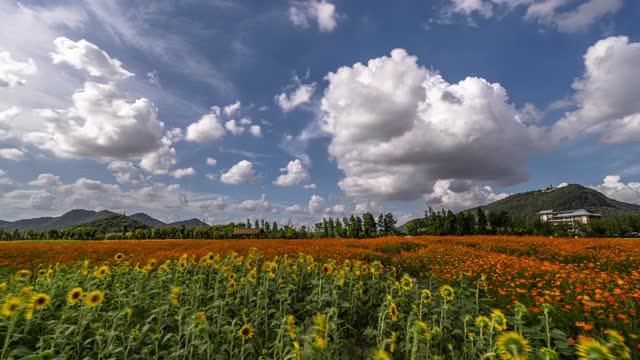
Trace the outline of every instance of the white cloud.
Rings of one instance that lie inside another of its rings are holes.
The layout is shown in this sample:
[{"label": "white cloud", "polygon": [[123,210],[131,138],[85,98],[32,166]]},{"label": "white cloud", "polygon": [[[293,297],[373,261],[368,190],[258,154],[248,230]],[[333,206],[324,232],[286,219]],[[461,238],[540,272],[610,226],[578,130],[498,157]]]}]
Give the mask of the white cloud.
[{"label": "white cloud", "polygon": [[285,208],[285,211],[289,213],[296,214],[302,214],[307,212],[307,208],[297,204],[291,206],[289,206]]},{"label": "white cloud", "polygon": [[220,139],[225,135],[225,131],[221,124],[219,119],[220,115],[220,107],[214,106],[211,113],[205,115],[196,122],[188,126],[186,134],[186,140],[193,142],[200,142],[215,141]]},{"label": "white cloud", "polygon": [[270,212],[273,208],[269,202],[265,200],[266,196],[263,193],[261,199],[255,200],[246,200],[240,203],[238,207],[241,210],[251,212]]},{"label": "white cloud", "polygon": [[296,185],[309,179],[309,173],[304,167],[302,163],[299,159],[297,159],[289,162],[286,168],[282,168],[281,171],[285,171],[287,173],[280,176],[272,183],[279,186],[289,186]]},{"label": "white cloud", "polygon": [[51,210],[56,208],[57,201],[57,197],[53,194],[52,194],[45,190],[37,190],[32,193],[27,203],[27,207],[38,210]]},{"label": "white cloud", "polygon": [[45,110],[40,113],[46,123],[46,129],[41,132],[33,132],[25,135],[25,140],[45,150],[49,150],[58,156],[68,158],[113,159],[127,160],[133,158],[140,158],[144,155],[156,151],[163,146],[163,139],[164,124],[159,120],[157,107],[149,100],[142,98],[130,103],[120,94],[113,84],[102,84],[87,82],[82,90],[72,96],[74,107],[66,110]]},{"label": "white cloud", "polygon": [[578,108],[572,112],[566,113],[564,117],[554,125],[552,133],[557,141],[565,137],[571,138],[581,135],[597,135],[601,137],[601,141],[607,143],[623,143],[640,139],[640,102],[637,97],[640,92],[640,73],[637,68],[640,61],[640,43],[630,43],[627,37],[622,36],[607,38],[599,41],[588,49],[584,56],[585,74],[574,82],[573,87],[576,91],[574,98]]},{"label": "white cloud", "polygon": [[251,125],[249,129],[249,132],[255,137],[262,137],[262,130],[260,126],[258,125]]},{"label": "white cloud", "polygon": [[485,205],[504,198],[510,195],[505,193],[495,193],[489,186],[481,187],[474,184],[470,181],[448,180],[438,180],[434,185],[431,193],[424,196],[427,205],[437,209],[446,209],[454,211],[459,211]]},{"label": "white cloud", "polygon": [[146,78],[149,83],[159,88],[163,87],[161,85],[159,72],[156,70],[153,71],[149,72],[146,74]]},{"label": "white cloud", "polygon": [[326,202],[324,198],[320,196],[314,195],[312,195],[310,199],[308,204],[308,208],[307,208],[310,213],[319,213],[323,211],[325,207]]},{"label": "white cloud", "polygon": [[431,191],[437,179],[458,179],[491,181],[507,185],[527,180],[526,156],[539,147],[540,129],[525,126],[517,120],[518,113],[513,105],[509,104],[506,90],[498,84],[492,84],[481,78],[468,77],[456,84],[449,84],[437,73],[418,66],[416,57],[411,56],[401,49],[395,49],[390,56],[370,60],[367,65],[358,63],[350,67],[343,67],[325,77],[330,82],[322,100],[323,125],[332,138],[329,148],[330,155],[336,159],[338,166],[346,175],[338,184],[348,195],[394,199],[415,199]]},{"label": "white cloud", "polygon": [[51,55],[54,64],[66,63],[79,70],[86,70],[91,76],[98,77],[103,77],[110,80],[119,80],[134,76],[134,74],[124,69],[121,62],[117,59],[113,59],[109,55],[94,44],[82,39],[76,42],[64,37],[60,37],[54,40],[55,50]]},{"label": "white cloud", "polygon": [[560,183],[560,184],[555,187],[557,188],[562,188],[568,186],[569,184],[565,182],[564,182]]},{"label": "white cloud", "polygon": [[37,179],[34,180],[28,183],[32,186],[47,187],[51,187],[56,188],[63,185],[59,176],[54,175],[50,173],[43,173],[38,175]]},{"label": "white cloud", "polygon": [[6,171],[2,169],[0,169],[0,196],[7,192],[14,190],[16,186],[15,182],[10,178],[8,176]]},{"label": "white cloud", "polygon": [[444,10],[445,17],[449,17],[454,14],[460,14],[471,20],[475,14],[485,18],[498,17],[522,7],[526,8],[525,21],[536,21],[547,26],[554,27],[560,31],[569,33],[583,31],[589,28],[604,16],[615,13],[620,10],[623,4],[623,0],[582,0],[578,1],[570,0],[450,0],[450,4]]},{"label": "white cloud", "polygon": [[315,91],[316,87],[316,83],[307,84],[297,83],[296,85],[296,89],[288,94],[284,92],[276,96],[275,99],[276,104],[280,107],[282,111],[286,113],[291,111],[300,105],[304,104],[309,102]]},{"label": "white cloud", "polygon": [[171,176],[177,179],[180,179],[184,177],[196,175],[196,170],[191,167],[188,168],[178,169],[177,169],[171,172]]},{"label": "white cloud", "polygon": [[213,158],[209,157],[207,157],[206,162],[207,165],[211,166],[215,166],[217,164],[217,160]]},{"label": "white cloud", "polygon": [[251,125],[252,121],[248,118],[244,117],[246,118],[243,118],[239,121],[240,125],[247,126],[247,125]]},{"label": "white cloud", "polygon": [[209,173],[205,175],[206,178],[212,181],[215,181],[217,178],[217,174],[213,173]]},{"label": "white cloud", "polygon": [[154,174],[168,174],[170,170],[176,163],[176,153],[175,148],[171,147],[172,143],[170,139],[164,136],[161,141],[162,144],[160,148],[143,156],[140,162],[140,167],[147,171],[151,172]]},{"label": "white cloud", "polygon": [[240,108],[241,104],[240,101],[236,101],[235,103],[225,106],[223,110],[226,115],[227,116],[231,116],[237,112]]},{"label": "white cloud", "polygon": [[308,189],[315,190],[317,188],[316,184],[307,184],[303,186],[303,188]]},{"label": "white cloud", "polygon": [[289,19],[295,26],[301,29],[308,29],[314,21],[316,22],[319,30],[325,32],[332,32],[337,26],[337,20],[338,16],[335,5],[325,0],[307,0],[303,1],[294,1],[290,2],[289,13]]},{"label": "white cloud", "polygon": [[381,213],[383,212],[383,208],[381,205],[374,201],[365,200],[361,200],[355,204],[355,208],[354,209],[357,214],[369,213],[376,214]]},{"label": "white cloud", "polygon": [[239,135],[243,133],[245,129],[237,124],[235,120],[230,120],[225,123],[225,128],[233,134],[235,135]]},{"label": "white cloud", "polygon": [[620,181],[621,177],[617,175],[609,175],[604,178],[602,184],[594,186],[589,186],[593,189],[600,192],[613,199],[630,203],[640,204],[640,182],[634,182],[624,183]]},{"label": "white cloud", "polygon": [[173,143],[179,141],[181,141],[184,137],[182,129],[178,128],[174,128],[172,129],[167,131],[165,137],[170,141]]},{"label": "white cloud", "polygon": [[225,173],[221,177],[221,181],[226,184],[230,184],[237,185],[248,182],[252,182],[258,180],[254,172],[253,165],[250,161],[242,160],[233,166]]},{"label": "white cloud", "polygon": [[20,150],[16,148],[2,148],[4,149],[0,149],[0,158],[2,158],[15,161],[19,161],[23,160],[25,156],[23,151]]},{"label": "white cloud", "polygon": [[38,70],[33,59],[29,58],[26,62],[22,62],[14,60],[8,51],[0,51],[0,88],[5,87],[14,87],[23,85],[27,82],[21,76],[35,74]]},{"label": "white cloud", "polygon": [[200,209],[206,212],[211,213],[217,211],[221,211],[227,209],[230,205],[228,202],[228,196],[216,196],[214,199],[206,201],[200,205]]},{"label": "white cloud", "polygon": [[144,178],[141,172],[133,163],[126,161],[112,161],[106,168],[111,171],[116,178],[116,181],[121,184],[131,184],[135,185],[140,184],[144,182]]}]

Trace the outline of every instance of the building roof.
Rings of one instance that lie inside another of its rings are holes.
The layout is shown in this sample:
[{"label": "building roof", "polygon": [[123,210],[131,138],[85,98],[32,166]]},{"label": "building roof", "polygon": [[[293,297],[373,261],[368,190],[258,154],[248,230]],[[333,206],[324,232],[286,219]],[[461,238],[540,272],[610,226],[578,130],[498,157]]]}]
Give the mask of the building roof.
[{"label": "building roof", "polygon": [[596,213],[592,213],[583,209],[578,209],[580,210],[573,210],[569,212],[563,212],[556,215],[555,217],[572,217],[585,216],[589,216],[600,217],[601,215]]},{"label": "building roof", "polygon": [[261,228],[238,228],[234,230],[233,235],[254,235],[263,234],[265,233],[263,229]]},{"label": "building roof", "polygon": [[556,213],[552,210],[544,210],[539,212],[538,211],[537,215],[549,214],[553,214]]}]

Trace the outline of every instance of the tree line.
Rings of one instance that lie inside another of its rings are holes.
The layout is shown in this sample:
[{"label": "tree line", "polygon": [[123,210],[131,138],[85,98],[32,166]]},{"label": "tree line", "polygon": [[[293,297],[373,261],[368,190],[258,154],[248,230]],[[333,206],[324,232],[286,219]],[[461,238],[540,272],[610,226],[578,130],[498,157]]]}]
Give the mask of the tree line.
[{"label": "tree line", "polygon": [[200,227],[174,226],[159,228],[133,228],[131,224],[123,220],[118,224],[119,219],[110,222],[109,228],[90,226],[78,226],[66,229],[42,231],[13,229],[9,232],[0,227],[0,240],[10,241],[15,240],[107,240],[130,239],[230,239],[237,228],[262,228],[266,234],[265,238],[280,239],[342,238],[367,238],[401,234],[396,228],[397,221],[391,213],[380,214],[377,221],[371,213],[366,213],[361,216],[353,215],[341,219],[332,217],[326,218],[312,226],[300,226],[280,225],[277,221],[270,222],[263,219],[247,220],[246,223],[233,223]]}]

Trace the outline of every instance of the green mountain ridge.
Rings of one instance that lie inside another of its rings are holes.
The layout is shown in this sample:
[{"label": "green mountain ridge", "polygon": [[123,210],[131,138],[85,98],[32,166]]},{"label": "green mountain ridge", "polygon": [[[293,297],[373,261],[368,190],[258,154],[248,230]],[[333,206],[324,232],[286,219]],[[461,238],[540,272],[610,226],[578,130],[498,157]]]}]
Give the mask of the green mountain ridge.
[{"label": "green mountain ridge", "polygon": [[[597,191],[578,184],[570,184],[564,187],[531,191],[515,194],[489,204],[461,211],[475,213],[479,207],[486,212],[494,212],[507,211],[512,218],[532,220],[536,218],[539,211],[547,210],[562,211],[584,209],[607,217],[619,215],[627,215],[640,213],[640,205],[622,202],[612,199]],[[404,230],[407,224],[417,220],[413,219],[403,225],[399,229]]]},{"label": "green mountain ridge", "polygon": [[138,229],[149,229],[150,227],[138,221],[124,215],[118,214],[114,214],[71,228],[74,229],[82,228],[91,229],[97,233],[101,233],[105,234],[112,233],[125,233],[134,231]]}]

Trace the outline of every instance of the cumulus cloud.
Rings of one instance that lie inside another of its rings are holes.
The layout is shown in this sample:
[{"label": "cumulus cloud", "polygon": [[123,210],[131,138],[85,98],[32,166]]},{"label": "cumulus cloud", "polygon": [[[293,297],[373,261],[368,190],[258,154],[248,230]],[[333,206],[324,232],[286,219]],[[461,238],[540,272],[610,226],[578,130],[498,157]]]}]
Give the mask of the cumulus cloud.
[{"label": "cumulus cloud", "polygon": [[226,173],[222,174],[221,179],[222,183],[229,184],[238,185],[243,183],[256,181],[257,177],[254,172],[253,165],[250,161],[242,160],[230,168]]},{"label": "cumulus cloud", "polygon": [[251,125],[249,129],[250,134],[254,136],[255,137],[262,137],[262,130],[260,126],[258,125]]},{"label": "cumulus cloud", "polygon": [[146,76],[147,81],[151,84],[159,88],[163,87],[161,85],[159,72],[156,70],[147,73]]},{"label": "cumulus cloud", "polygon": [[220,108],[215,105],[212,109],[211,113],[205,115],[196,122],[187,127],[186,136],[186,140],[192,142],[200,142],[215,141],[221,139],[225,133],[224,127],[220,123]]},{"label": "cumulus cloud", "polygon": [[15,183],[8,175],[6,171],[2,169],[0,169],[0,196],[7,192],[11,191],[15,189],[17,185]]},{"label": "cumulus cloud", "polygon": [[171,147],[172,143],[170,139],[164,136],[161,141],[162,145],[157,149],[144,155],[139,163],[141,168],[154,174],[168,174],[171,168],[176,165],[176,153],[175,148]]},{"label": "cumulus cloud", "polygon": [[316,87],[316,83],[307,84],[303,84],[298,82],[295,89],[288,94],[284,92],[276,96],[275,99],[276,104],[280,107],[283,112],[289,112],[301,105],[309,102],[315,91]]},{"label": "cumulus cloud", "polygon": [[427,205],[439,209],[449,209],[453,211],[460,211],[479,206],[482,206],[504,198],[510,195],[505,193],[496,193],[488,186],[483,187],[476,185],[469,181],[445,180],[439,180],[434,184],[432,192],[424,196]]},{"label": "cumulus cloud", "polygon": [[228,202],[228,196],[217,196],[210,200],[206,201],[200,205],[200,209],[208,213],[217,211],[221,211],[227,209],[230,205]]},{"label": "cumulus cloud", "polygon": [[307,212],[307,208],[297,204],[291,206],[289,206],[285,208],[285,211],[289,213],[296,214],[302,214]]},{"label": "cumulus cloud", "polygon": [[326,201],[323,197],[316,195],[312,195],[309,201],[308,206],[307,208],[310,213],[318,213],[322,212],[325,208]]},{"label": "cumulus cloud", "polygon": [[0,158],[2,158],[15,161],[19,161],[23,160],[25,156],[24,152],[16,148],[4,148],[0,149]]},{"label": "cumulus cloud", "polygon": [[600,192],[613,199],[630,203],[640,204],[640,182],[633,182],[625,183],[621,182],[621,177],[617,175],[609,175],[604,178],[602,184],[594,186],[589,186],[593,189]]},{"label": "cumulus cloud", "polygon": [[361,200],[357,202],[356,202],[354,210],[356,214],[372,213],[374,214],[383,212],[383,206],[374,201],[365,200]]},{"label": "cumulus cloud", "polygon": [[180,179],[184,177],[196,175],[196,170],[191,167],[188,168],[178,169],[177,169],[171,172],[171,176],[177,179]]},{"label": "cumulus cloud", "polygon": [[100,84],[93,82],[86,82],[83,89],[72,95],[74,107],[64,110],[45,110],[40,113],[46,124],[46,131],[27,133],[24,140],[64,158],[80,158],[126,160],[133,158],[139,158],[162,147],[164,124],[159,120],[157,107],[149,100],[142,98],[130,103],[121,95],[113,84]]},{"label": "cumulus cloud", "polygon": [[449,4],[444,11],[445,19],[455,14],[459,14],[471,19],[476,15],[484,18],[499,17],[506,13],[522,8],[527,9],[523,20],[530,21],[535,21],[563,32],[573,33],[586,30],[606,15],[613,14],[620,10],[623,4],[623,0],[582,0],[578,1],[566,0],[450,0]]},{"label": "cumulus cloud", "polygon": [[207,165],[211,166],[215,166],[217,164],[217,160],[213,158],[209,157],[207,157],[206,162]]},{"label": "cumulus cloud", "polygon": [[103,77],[112,80],[119,80],[134,76],[134,74],[124,69],[120,61],[112,58],[109,55],[94,44],[82,39],[76,42],[64,37],[59,37],[54,40],[55,50],[51,55],[54,64],[66,63],[79,70],[87,71],[91,76],[98,77]]},{"label": "cumulus cloud", "polygon": [[38,210],[51,210],[56,208],[57,197],[53,194],[52,194],[45,190],[37,190],[32,193],[27,203],[27,207]]},{"label": "cumulus cloud", "polygon": [[640,139],[640,103],[637,98],[640,91],[640,72],[636,71],[640,60],[640,43],[631,43],[627,37],[620,36],[607,38],[599,41],[588,49],[584,57],[585,71],[584,75],[573,83],[573,87],[576,91],[574,98],[577,107],[575,111],[567,113],[564,117],[553,126],[552,134],[556,140],[575,137],[579,135],[598,135],[603,143],[623,143]]},{"label": "cumulus cloud", "polygon": [[116,178],[116,181],[121,184],[131,184],[135,185],[140,184],[144,182],[144,178],[141,172],[133,163],[126,161],[114,161],[108,164],[107,169],[111,171]]},{"label": "cumulus cloud", "polygon": [[14,87],[23,85],[27,82],[21,76],[35,74],[38,70],[33,59],[29,58],[26,62],[21,62],[13,59],[11,54],[7,51],[0,51],[0,87]]},{"label": "cumulus cloud", "polygon": [[297,159],[289,162],[286,168],[282,168],[281,171],[287,172],[279,176],[274,182],[275,185],[282,186],[289,186],[296,185],[309,179],[309,173],[304,167],[302,163],[299,159]]},{"label": "cumulus cloud", "polygon": [[62,183],[59,176],[54,175],[50,173],[43,173],[38,175],[37,179],[34,180],[28,183],[32,186],[47,187],[54,187],[54,188],[58,187],[62,185]]},{"label": "cumulus cloud", "polygon": [[498,84],[489,82],[481,78],[469,77],[456,84],[450,84],[438,74],[418,65],[417,58],[400,49],[391,51],[391,56],[372,59],[365,65],[358,63],[350,67],[343,67],[325,77],[330,82],[322,100],[323,126],[332,137],[329,152],[346,176],[338,184],[348,195],[392,199],[415,199],[430,192],[438,179],[455,179],[493,181],[505,185],[518,183],[527,180],[526,156],[531,152],[539,149],[540,133],[538,128],[526,126],[517,120],[518,111],[509,103],[506,90]]},{"label": "cumulus cloud", "polygon": [[241,135],[244,131],[245,129],[241,126],[238,125],[234,119],[227,121],[225,124],[225,128],[233,134],[236,135]]},{"label": "cumulus cloud", "polygon": [[307,184],[303,186],[304,189],[308,189],[315,190],[317,187],[315,183],[311,184]]},{"label": "cumulus cloud", "polygon": [[236,101],[235,103],[225,106],[223,110],[226,115],[227,116],[231,116],[235,114],[240,108],[241,104],[240,101]]},{"label": "cumulus cloud", "polygon": [[266,199],[265,193],[264,195],[263,193],[261,199],[255,200],[246,200],[240,203],[237,207],[241,210],[251,212],[269,212],[273,210],[273,208],[270,203]]},{"label": "cumulus cloud", "polygon": [[309,29],[314,21],[317,25],[319,30],[325,32],[332,32],[337,26],[337,20],[338,16],[335,5],[330,2],[323,0],[307,0],[303,1],[294,1],[290,2],[289,11],[289,19],[297,28],[304,29]]}]

